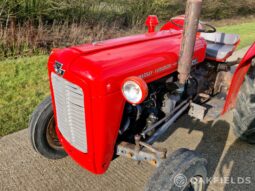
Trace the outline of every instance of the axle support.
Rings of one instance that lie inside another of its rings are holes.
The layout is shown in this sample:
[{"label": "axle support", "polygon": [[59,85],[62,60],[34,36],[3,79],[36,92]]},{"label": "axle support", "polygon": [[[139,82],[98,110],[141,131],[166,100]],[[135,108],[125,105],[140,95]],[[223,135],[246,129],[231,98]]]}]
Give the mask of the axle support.
[{"label": "axle support", "polygon": [[138,140],[139,139],[137,136],[136,144],[133,144],[125,142],[121,142],[117,147],[117,155],[132,159],[139,162],[141,161],[145,161],[149,163],[154,166],[158,167],[165,158],[166,160],[166,157],[167,149],[161,148],[156,148],[152,146]]}]

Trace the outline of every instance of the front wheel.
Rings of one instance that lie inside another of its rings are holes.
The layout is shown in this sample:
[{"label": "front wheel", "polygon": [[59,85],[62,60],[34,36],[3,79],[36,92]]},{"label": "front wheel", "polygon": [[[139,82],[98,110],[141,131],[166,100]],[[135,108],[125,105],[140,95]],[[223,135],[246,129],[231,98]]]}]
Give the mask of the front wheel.
[{"label": "front wheel", "polygon": [[147,185],[145,191],[181,191],[183,190],[188,191],[204,191],[206,188],[206,176],[207,178],[206,160],[198,155],[196,152],[186,149],[179,149],[169,156],[166,160],[162,162],[153,175]]},{"label": "front wheel", "polygon": [[233,128],[235,133],[237,137],[251,144],[255,144],[255,114],[254,116],[255,110],[255,76],[254,78],[255,72],[255,68],[251,67],[249,71],[241,88],[237,98],[236,107],[234,111]]},{"label": "front wheel", "polygon": [[49,159],[59,159],[64,157],[67,155],[62,146],[56,134],[55,127],[54,113],[53,112],[51,97],[49,96],[36,108],[31,117],[29,124],[29,132],[30,140],[35,151],[39,153],[43,156]]}]

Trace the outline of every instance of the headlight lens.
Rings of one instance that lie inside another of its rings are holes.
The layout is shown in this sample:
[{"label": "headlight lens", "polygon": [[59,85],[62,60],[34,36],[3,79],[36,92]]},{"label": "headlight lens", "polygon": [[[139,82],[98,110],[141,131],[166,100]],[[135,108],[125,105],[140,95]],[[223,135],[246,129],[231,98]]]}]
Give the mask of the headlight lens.
[{"label": "headlight lens", "polygon": [[123,95],[128,102],[132,104],[139,104],[143,102],[147,96],[148,94],[148,88],[146,83],[143,79],[133,76],[135,77],[130,77],[125,80],[122,86],[122,91]]}]

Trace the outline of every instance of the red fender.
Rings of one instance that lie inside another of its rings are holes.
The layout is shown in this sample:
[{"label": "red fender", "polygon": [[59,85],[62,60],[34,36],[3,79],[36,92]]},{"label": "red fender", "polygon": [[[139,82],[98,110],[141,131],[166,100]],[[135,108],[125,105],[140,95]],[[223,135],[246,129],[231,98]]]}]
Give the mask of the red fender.
[{"label": "red fender", "polygon": [[247,52],[246,54],[241,61],[238,66],[232,79],[232,83],[231,83],[229,91],[222,114],[226,113],[226,112],[235,107],[236,101],[237,96],[242,84],[249,69],[251,65],[252,60],[255,56],[255,43],[253,43],[253,44]]},{"label": "red fender", "polygon": [[[169,21],[165,24],[164,24],[160,30],[160,31],[165,30],[175,29],[176,30],[183,30],[183,27],[180,28],[180,27],[174,24],[170,21]],[[175,23],[181,26],[184,26],[185,19],[185,15],[180,15],[171,19],[171,20]]]},{"label": "red fender", "polygon": [[[185,21],[185,15],[181,15],[174,17],[169,20],[171,21],[169,21],[162,26],[160,30],[160,31],[173,29],[176,30],[183,30],[183,28]],[[199,29],[203,29],[203,27],[200,23],[198,27]]]}]

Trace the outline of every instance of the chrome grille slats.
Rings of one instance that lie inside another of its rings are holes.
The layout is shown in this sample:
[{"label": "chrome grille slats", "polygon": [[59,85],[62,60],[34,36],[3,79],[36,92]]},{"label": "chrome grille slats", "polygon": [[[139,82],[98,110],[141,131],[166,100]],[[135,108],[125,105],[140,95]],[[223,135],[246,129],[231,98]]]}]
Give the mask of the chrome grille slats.
[{"label": "chrome grille slats", "polygon": [[51,76],[54,95],[55,101],[57,120],[59,130],[68,142],[74,147],[78,150],[82,152],[87,153],[87,140],[86,131],[85,114],[84,95],[82,89],[78,86],[53,73],[52,72]]}]

